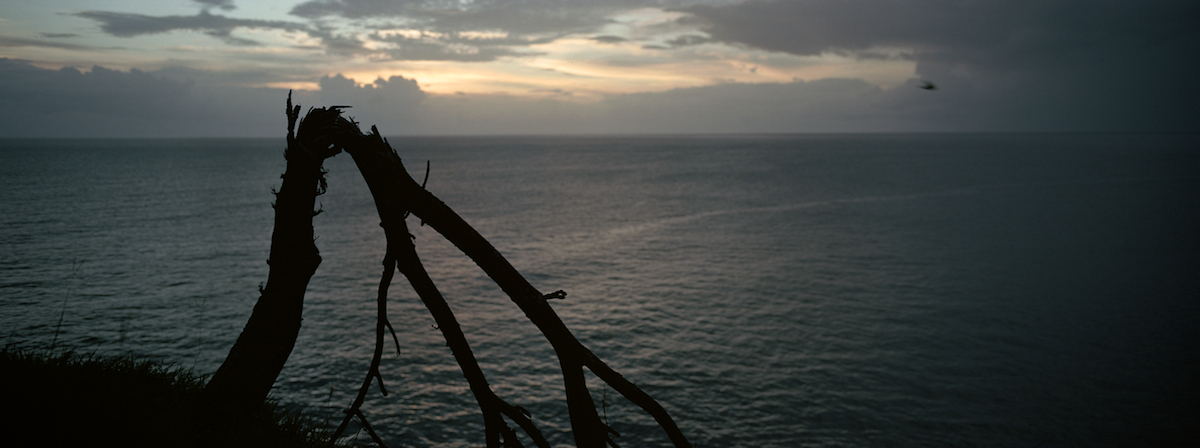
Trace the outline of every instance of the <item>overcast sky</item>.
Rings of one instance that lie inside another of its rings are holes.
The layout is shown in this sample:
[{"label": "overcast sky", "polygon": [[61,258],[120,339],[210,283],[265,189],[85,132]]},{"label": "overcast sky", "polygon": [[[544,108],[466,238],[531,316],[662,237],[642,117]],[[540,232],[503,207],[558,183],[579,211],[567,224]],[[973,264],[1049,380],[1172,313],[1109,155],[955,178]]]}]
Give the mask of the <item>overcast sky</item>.
[{"label": "overcast sky", "polygon": [[285,129],[283,106],[289,88],[302,106],[351,105],[351,116],[390,135],[794,132],[1133,131],[1196,131],[1200,42],[1200,3],[1193,0],[777,0],[258,0],[43,0],[0,4],[0,137],[37,136],[85,137],[280,136]]}]

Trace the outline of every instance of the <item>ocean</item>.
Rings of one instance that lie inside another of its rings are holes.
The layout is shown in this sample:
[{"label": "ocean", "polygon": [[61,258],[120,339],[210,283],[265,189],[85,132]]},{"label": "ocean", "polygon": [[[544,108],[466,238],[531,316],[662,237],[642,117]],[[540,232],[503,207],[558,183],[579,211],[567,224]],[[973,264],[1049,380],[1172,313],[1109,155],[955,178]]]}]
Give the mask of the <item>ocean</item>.
[{"label": "ocean", "polygon": [[[427,188],[465,218],[541,291],[565,290],[569,297],[551,304],[584,345],[663,404],[693,443],[703,447],[1055,447],[1182,446],[1200,438],[1200,134],[891,134],[830,135],[559,137],[396,137],[389,139],[418,181],[430,165]],[[267,273],[273,195],[285,166],[282,139],[0,140],[0,327],[5,344],[157,359],[209,375],[219,366],[248,318]],[[328,188],[314,222],[323,261],[309,285],[300,337],[272,394],[279,402],[336,425],[362,382],[373,350],[375,301],[385,241],[369,191],[347,154],[326,161]],[[546,340],[483,272],[434,231],[409,217],[419,255],[456,314],[496,394],[527,409],[555,447],[572,445],[558,364]],[[400,275],[391,286],[389,313],[401,343],[400,355],[389,345],[381,368],[390,396],[372,390],[363,409],[389,446],[483,446],[483,423],[471,393],[432,319]],[[622,447],[670,445],[652,419],[591,376],[590,389]]]}]

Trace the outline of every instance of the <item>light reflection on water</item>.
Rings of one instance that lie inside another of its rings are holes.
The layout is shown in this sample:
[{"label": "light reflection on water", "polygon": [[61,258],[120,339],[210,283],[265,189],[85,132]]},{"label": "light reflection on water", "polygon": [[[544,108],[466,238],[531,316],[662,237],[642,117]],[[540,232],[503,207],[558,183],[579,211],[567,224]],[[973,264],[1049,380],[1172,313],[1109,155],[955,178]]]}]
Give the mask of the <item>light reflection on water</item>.
[{"label": "light reflection on water", "polygon": [[[662,402],[693,441],[705,446],[1112,446],[1146,440],[1164,444],[1186,435],[1195,407],[1197,287],[1193,279],[1200,255],[1200,172],[1194,136],[1003,136],[933,135],[689,138],[392,138],[416,177],[431,160],[429,188],[479,230],[541,291],[567,290],[569,297],[552,304],[569,327],[599,356]],[[65,304],[58,346],[103,353],[130,352],[213,372],[243,326],[266,275],[273,187],[283,169],[282,140],[45,141],[4,141],[3,196],[0,318],[8,341],[48,347]],[[347,155],[328,161],[329,189],[315,222],[323,263],[309,286],[300,340],[276,386],[275,398],[336,422],[356,391],[370,359],[383,238],[369,193]],[[409,221],[425,265],[456,313],[495,392],[527,408],[555,445],[571,445],[557,364],[548,343],[471,261],[414,218]],[[385,356],[383,370],[391,397],[372,392],[364,409],[392,445],[482,446],[482,422],[465,382],[423,305],[398,277],[389,307],[403,354]],[[626,446],[663,446],[667,441],[652,421],[593,378],[590,387]]]}]

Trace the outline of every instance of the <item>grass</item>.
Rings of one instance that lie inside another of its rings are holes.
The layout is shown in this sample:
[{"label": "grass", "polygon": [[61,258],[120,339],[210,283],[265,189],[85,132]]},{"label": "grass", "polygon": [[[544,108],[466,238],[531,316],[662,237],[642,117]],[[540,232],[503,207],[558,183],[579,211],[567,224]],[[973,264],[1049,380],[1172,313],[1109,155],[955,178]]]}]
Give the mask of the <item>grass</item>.
[{"label": "grass", "polygon": [[[11,346],[0,349],[0,392],[7,416],[0,418],[0,428],[4,428],[0,445],[15,446],[232,447],[329,447],[328,433],[305,416],[289,413],[273,403],[268,403],[258,412],[215,430],[203,422],[208,420],[196,412],[205,379],[181,368],[159,364],[152,361],[82,355],[70,352],[53,353],[22,350]],[[11,444],[15,440],[27,443]]]}]

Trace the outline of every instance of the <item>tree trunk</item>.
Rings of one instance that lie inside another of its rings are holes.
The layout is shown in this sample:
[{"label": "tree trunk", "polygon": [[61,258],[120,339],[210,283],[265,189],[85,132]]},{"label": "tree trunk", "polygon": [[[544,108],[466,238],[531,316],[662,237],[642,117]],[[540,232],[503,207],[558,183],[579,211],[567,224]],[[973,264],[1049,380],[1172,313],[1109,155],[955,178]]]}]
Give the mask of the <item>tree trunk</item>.
[{"label": "tree trunk", "polygon": [[561,290],[546,296],[537,290],[485,239],[451,209],[410,178],[398,156],[373,127],[371,134],[362,134],[355,123],[340,117],[340,107],[310,110],[294,135],[300,106],[292,107],[289,93],[287,167],[275,206],[276,216],[269,263],[271,267],[267,283],[249,321],[224,362],[204,389],[208,417],[215,422],[259,409],[292,350],[299,331],[305,289],[321,260],[314,242],[312,222],[315,197],[324,191],[323,161],[344,149],[353,156],[374,197],[388,241],[380,290],[375,357],[362,389],[348,413],[366,419],[358,408],[373,378],[383,380],[378,368],[383,342],[383,330],[391,325],[386,320],[386,292],[395,266],[406,276],[440,326],[483,411],[488,445],[520,446],[515,434],[504,422],[503,416],[515,421],[540,447],[549,446],[523,409],[504,402],[491,391],[453,314],[420,263],[404,220],[410,212],[429,224],[481,267],[543,333],[552,346],[560,362],[575,443],[582,448],[603,448],[615,432],[599,418],[585,381],[585,367],[655,419],[678,448],[690,446],[672,418],[654,399],[609,367],[576,339],[546,301],[566,297]]},{"label": "tree trunk", "polygon": [[204,393],[209,406],[218,406],[221,412],[249,412],[261,406],[292,350],[300,328],[304,294],[308,283],[321,261],[318,250],[314,243],[312,218],[316,213],[313,209],[316,196],[323,192],[324,184],[322,165],[324,160],[340,151],[330,148],[329,138],[334,131],[331,127],[337,118],[336,110],[313,109],[300,124],[299,136],[293,133],[300,106],[292,107],[289,94],[287,114],[289,118],[288,144],[285,154],[287,165],[281,186],[276,195],[274,227],[269,261],[270,270],[267,282],[249,320],[225,360],[207,384]]}]

